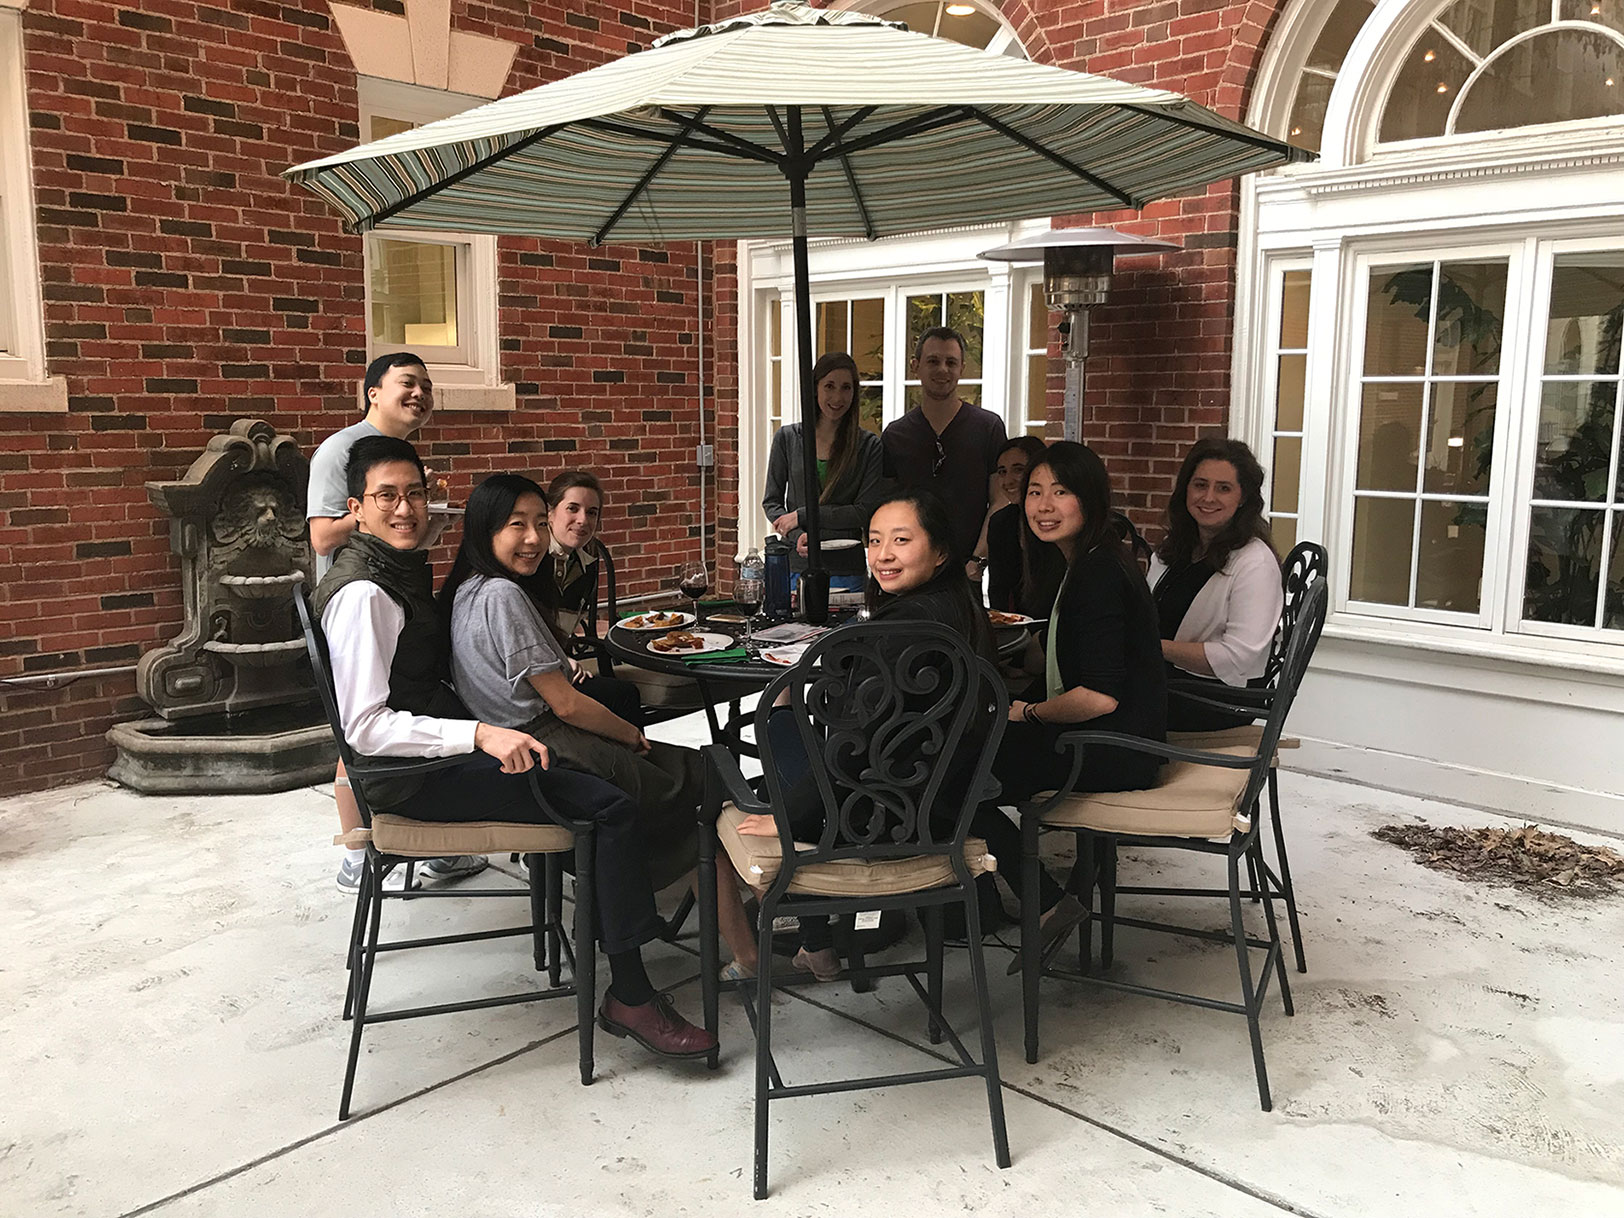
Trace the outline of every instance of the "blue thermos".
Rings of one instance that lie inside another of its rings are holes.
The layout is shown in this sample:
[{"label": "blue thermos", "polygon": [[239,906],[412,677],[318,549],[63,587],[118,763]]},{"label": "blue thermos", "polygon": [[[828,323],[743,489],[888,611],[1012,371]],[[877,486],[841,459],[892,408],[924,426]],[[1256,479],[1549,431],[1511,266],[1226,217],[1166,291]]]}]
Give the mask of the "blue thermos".
[{"label": "blue thermos", "polygon": [[789,546],[781,539],[774,537],[767,540],[765,547],[765,579],[763,612],[770,620],[789,620],[792,615]]}]

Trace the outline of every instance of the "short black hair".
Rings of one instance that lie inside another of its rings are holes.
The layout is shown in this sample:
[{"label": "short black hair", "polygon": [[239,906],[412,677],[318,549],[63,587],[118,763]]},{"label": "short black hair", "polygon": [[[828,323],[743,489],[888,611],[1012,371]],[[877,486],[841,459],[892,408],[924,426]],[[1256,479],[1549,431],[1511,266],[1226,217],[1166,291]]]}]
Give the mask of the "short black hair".
[{"label": "short black hair", "polygon": [[412,365],[427,367],[423,359],[413,353],[405,351],[398,351],[378,356],[370,362],[364,375],[363,386],[363,395],[381,384],[382,379],[390,368]]},{"label": "short black hair", "polygon": [[921,356],[924,344],[933,339],[949,340],[957,342],[962,360],[967,353],[968,349],[963,335],[954,328],[943,325],[928,327],[920,336],[916,344],[913,359],[917,362]]},{"label": "short black hair", "polygon": [[346,467],[346,489],[349,498],[360,499],[365,492],[371,468],[386,463],[403,461],[413,463],[426,483],[426,478],[421,460],[415,448],[406,440],[380,435],[362,437],[355,442],[350,451]]}]

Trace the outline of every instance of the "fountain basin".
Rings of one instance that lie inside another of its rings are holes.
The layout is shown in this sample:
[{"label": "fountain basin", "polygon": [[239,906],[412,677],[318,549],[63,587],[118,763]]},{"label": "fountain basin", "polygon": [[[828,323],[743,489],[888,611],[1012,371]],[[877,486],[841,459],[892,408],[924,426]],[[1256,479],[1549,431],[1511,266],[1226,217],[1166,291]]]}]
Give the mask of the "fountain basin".
[{"label": "fountain basin", "polygon": [[295,586],[305,582],[302,570],[273,575],[247,575],[225,574],[219,577],[220,584],[234,594],[245,599],[271,599],[286,598]]},{"label": "fountain basin", "polygon": [[284,666],[303,657],[307,651],[303,638],[263,643],[236,643],[214,640],[205,641],[202,645],[202,650],[218,656],[237,668],[276,668]]},{"label": "fountain basin", "polygon": [[174,720],[152,718],[115,725],[105,736],[118,752],[108,777],[142,793],[274,793],[332,780],[337,754],[330,729],[318,705],[268,706],[234,714],[209,714]]}]

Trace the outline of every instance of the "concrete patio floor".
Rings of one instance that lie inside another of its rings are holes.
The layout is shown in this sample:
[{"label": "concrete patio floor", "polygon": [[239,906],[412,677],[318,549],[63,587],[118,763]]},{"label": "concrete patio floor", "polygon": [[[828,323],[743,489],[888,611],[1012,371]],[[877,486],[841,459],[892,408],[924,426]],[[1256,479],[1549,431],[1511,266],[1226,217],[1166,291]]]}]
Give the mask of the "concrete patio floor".
[{"label": "concrete patio floor", "polygon": [[[0,802],[0,878],[7,900],[0,966],[0,1215],[630,1214],[1069,1213],[1125,1215],[1624,1215],[1624,898],[1559,905],[1429,872],[1367,833],[1380,824],[1423,817],[1441,825],[1507,823],[1488,814],[1291,773],[1282,775],[1310,972],[1290,975],[1298,1013],[1286,1019],[1272,993],[1263,1028],[1276,1111],[1258,1111],[1244,1024],[1235,1016],[1045,981],[1041,1062],[1021,1060],[1019,991],[1001,948],[988,947],[1014,1166],[994,1167],[983,1090],[975,1080],[782,1102],[773,1109],[770,1201],[750,1200],[751,1036],[741,1010],[725,998],[722,1069],[662,1062],[600,1034],[594,1086],[575,1082],[572,1004],[568,1000],[445,1016],[368,1030],[351,1121],[335,1121],[348,1030],[339,1016],[351,902],[333,889],[332,800],[321,789],[258,797],[142,797],[99,783]],[[803,1082],[821,1071],[877,1072],[926,1064],[922,1016],[900,979],[864,996],[832,984],[778,999],[774,1028],[786,1078]],[[529,974],[522,938],[383,960],[374,991],[378,1005],[524,985]],[[1237,987],[1229,949],[1122,931],[1117,972],[1228,998]],[[519,921],[522,903],[447,901],[391,906],[397,929]],[[695,1017],[700,1005],[691,941],[649,950],[651,973]],[[949,952],[948,1011],[973,1031],[964,953]],[[1210,860],[1124,862],[1124,874],[1192,873]],[[1222,924],[1221,905],[1193,915]]]}]

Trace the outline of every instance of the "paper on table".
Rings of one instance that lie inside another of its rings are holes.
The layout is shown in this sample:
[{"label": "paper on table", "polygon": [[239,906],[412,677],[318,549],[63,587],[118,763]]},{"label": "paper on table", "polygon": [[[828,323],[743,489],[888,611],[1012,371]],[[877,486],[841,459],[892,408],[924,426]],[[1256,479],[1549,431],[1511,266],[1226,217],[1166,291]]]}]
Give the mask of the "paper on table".
[{"label": "paper on table", "polygon": [[754,632],[754,640],[769,644],[790,643],[799,642],[815,637],[830,628],[823,626],[816,626],[798,622],[787,622]]}]

